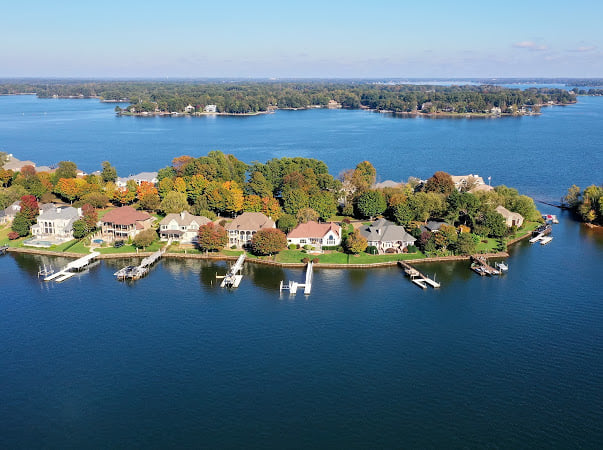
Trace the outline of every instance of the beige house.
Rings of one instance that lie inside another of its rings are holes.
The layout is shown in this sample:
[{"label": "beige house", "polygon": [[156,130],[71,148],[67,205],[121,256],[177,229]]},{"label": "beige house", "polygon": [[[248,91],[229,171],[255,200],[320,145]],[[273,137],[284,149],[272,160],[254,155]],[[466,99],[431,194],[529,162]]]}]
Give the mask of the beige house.
[{"label": "beige house", "polygon": [[112,242],[116,240],[126,240],[135,236],[142,231],[151,228],[154,218],[145,212],[137,210],[130,206],[124,206],[110,211],[105,214],[102,219],[102,238],[107,241]]},{"label": "beige house", "polygon": [[169,213],[159,224],[159,233],[161,241],[166,241],[171,238],[172,239],[178,241],[182,244],[190,244],[197,241],[197,234],[200,227],[212,221],[206,217],[193,215],[186,211],[179,213]]},{"label": "beige house", "polygon": [[229,243],[230,246],[236,245],[237,247],[241,247],[250,245],[253,235],[261,229],[276,228],[275,222],[263,214],[258,212],[244,212],[224,227],[228,231]]},{"label": "beige house", "polygon": [[523,223],[524,219],[519,213],[512,212],[508,210],[502,206],[499,206],[494,210],[503,216],[505,220],[507,227],[513,227],[511,226],[521,227]]}]

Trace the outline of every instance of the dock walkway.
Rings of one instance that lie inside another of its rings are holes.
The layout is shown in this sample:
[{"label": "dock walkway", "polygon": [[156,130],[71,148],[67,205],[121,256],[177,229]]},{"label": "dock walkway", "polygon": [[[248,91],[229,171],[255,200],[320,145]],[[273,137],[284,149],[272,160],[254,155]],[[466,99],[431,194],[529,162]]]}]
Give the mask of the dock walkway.
[{"label": "dock walkway", "polygon": [[158,261],[164,254],[171,244],[171,239],[169,239],[164,247],[149,256],[145,257],[138,266],[127,266],[114,273],[118,280],[137,280],[148,274],[150,267]]},{"label": "dock walkway", "polygon": [[406,262],[402,261],[397,262],[404,270],[407,276],[409,276],[412,282],[423,289],[426,289],[428,285],[434,288],[438,288],[442,285],[435,281],[435,274],[433,280],[424,274],[417,269]]},{"label": "dock walkway", "polygon": [[90,264],[96,257],[100,256],[100,252],[91,252],[91,253],[69,263],[61,270],[45,277],[43,281],[54,281],[58,283],[62,282],[74,276],[76,272],[81,270]]},{"label": "dock walkway", "polygon": [[241,271],[246,257],[245,252],[238,257],[238,258],[234,265],[230,268],[226,275],[222,276],[216,275],[216,278],[222,278],[221,287],[238,287],[243,277],[239,272]]},{"label": "dock walkway", "polygon": [[473,255],[471,258],[472,262],[471,269],[479,275],[482,276],[487,276],[500,275],[501,271],[489,265],[486,258],[480,255]]},{"label": "dock walkway", "polygon": [[313,279],[313,263],[309,262],[306,267],[306,275],[304,283],[300,283],[293,281],[289,281],[289,284],[285,285],[282,280],[280,283],[280,293],[284,290],[288,290],[292,294],[296,294],[298,289],[302,287],[304,288],[304,294],[308,296],[311,292]]}]

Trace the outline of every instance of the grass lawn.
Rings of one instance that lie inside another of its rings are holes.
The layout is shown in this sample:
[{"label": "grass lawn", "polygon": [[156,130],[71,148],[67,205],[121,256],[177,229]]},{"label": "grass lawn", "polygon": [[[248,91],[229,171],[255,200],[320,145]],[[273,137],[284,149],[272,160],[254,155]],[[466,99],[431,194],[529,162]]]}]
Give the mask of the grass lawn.
[{"label": "grass lawn", "polygon": [[[490,253],[497,252],[498,250],[499,243],[497,239],[490,238],[487,238],[480,240],[476,247],[476,253]],[[484,240],[487,242],[482,242]]]},{"label": "grass lawn", "polygon": [[348,255],[340,252],[333,252],[317,255],[303,253],[299,250],[285,250],[277,254],[276,261],[284,263],[299,263],[302,259],[306,257],[310,259],[318,258],[319,263],[334,264],[367,264],[394,261],[420,259],[425,257],[422,253],[406,254],[396,254],[374,255],[370,255],[366,253],[361,253],[356,256],[350,254],[348,262]]},{"label": "grass lawn", "polygon": [[541,223],[537,222],[530,222],[526,221],[521,228],[517,230],[517,232],[509,236],[509,239],[512,240],[530,233],[541,225]]},{"label": "grass lawn", "polygon": [[0,227],[0,245],[7,245],[10,247],[21,247],[23,241],[30,238],[30,235],[12,241],[8,239],[8,234],[12,231],[10,224],[6,224]]},{"label": "grass lawn", "polygon": [[108,207],[106,208],[97,210],[99,220],[107,213],[112,210],[116,208],[112,207]]},{"label": "grass lawn", "polygon": [[52,246],[47,250],[58,252],[71,251],[71,246],[76,244],[77,240],[73,239],[75,240],[72,240],[56,246]]},{"label": "grass lawn", "polygon": [[[115,254],[132,253],[136,253],[136,248],[132,245],[125,245],[119,248],[109,247],[99,247],[95,250],[102,254]],[[138,250],[141,252],[154,252],[158,250],[166,243],[157,241],[152,244],[144,249]]]}]

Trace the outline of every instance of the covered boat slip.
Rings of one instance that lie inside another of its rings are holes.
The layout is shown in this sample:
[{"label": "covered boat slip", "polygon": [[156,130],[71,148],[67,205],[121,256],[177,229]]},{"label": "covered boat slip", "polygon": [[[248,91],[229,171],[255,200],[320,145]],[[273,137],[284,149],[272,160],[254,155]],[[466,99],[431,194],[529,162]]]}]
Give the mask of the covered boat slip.
[{"label": "covered boat slip", "polygon": [[100,252],[91,252],[91,253],[69,263],[61,270],[55,273],[49,275],[44,278],[44,281],[49,281],[62,282],[74,276],[76,272],[81,270],[90,264],[96,257],[100,256]]}]

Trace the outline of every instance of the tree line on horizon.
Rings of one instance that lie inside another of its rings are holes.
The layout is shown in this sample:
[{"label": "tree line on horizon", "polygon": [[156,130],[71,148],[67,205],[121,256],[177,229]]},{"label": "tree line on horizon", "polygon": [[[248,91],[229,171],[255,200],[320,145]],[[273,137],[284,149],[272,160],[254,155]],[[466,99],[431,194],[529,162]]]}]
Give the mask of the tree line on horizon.
[{"label": "tree line on horizon", "polygon": [[326,107],[331,100],[339,103],[343,108],[356,109],[362,108],[403,113],[423,112],[468,113],[489,113],[493,107],[500,108],[502,113],[515,113],[522,107],[536,107],[552,102],[559,105],[576,102],[575,94],[562,89],[534,88],[522,90],[490,85],[442,86],[364,82],[302,81],[295,82],[265,81],[212,82],[190,81],[167,82],[159,81],[106,81],[68,82],[55,80],[44,82],[10,82],[0,83],[0,94],[34,93],[41,98],[61,97],[98,98],[107,101],[130,102],[128,109],[138,112],[183,112],[189,104],[201,112],[206,105],[216,105],[217,112],[237,114],[264,112],[274,108],[307,108],[313,106]]}]

